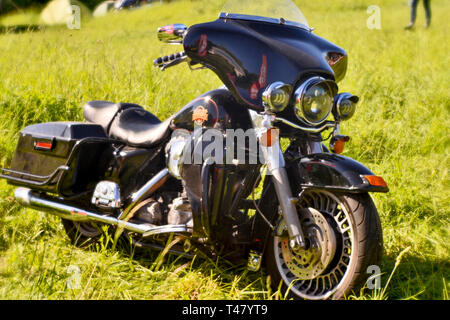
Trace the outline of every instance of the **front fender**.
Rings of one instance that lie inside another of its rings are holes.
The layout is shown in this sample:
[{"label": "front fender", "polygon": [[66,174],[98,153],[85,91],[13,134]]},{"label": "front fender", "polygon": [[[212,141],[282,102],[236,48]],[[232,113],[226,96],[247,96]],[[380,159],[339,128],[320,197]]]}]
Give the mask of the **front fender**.
[{"label": "front fender", "polygon": [[352,159],[347,157],[329,153],[313,154],[299,158],[286,164],[289,176],[292,177],[291,182],[291,186],[294,190],[299,192],[305,189],[325,189],[355,193],[368,192],[388,192],[389,189],[382,178],[376,176],[366,167],[360,163]]}]

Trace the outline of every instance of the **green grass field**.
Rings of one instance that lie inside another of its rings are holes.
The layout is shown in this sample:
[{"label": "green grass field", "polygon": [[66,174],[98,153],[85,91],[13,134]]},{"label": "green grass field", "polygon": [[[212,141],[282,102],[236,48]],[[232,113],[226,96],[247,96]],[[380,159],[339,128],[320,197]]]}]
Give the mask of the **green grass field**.
[{"label": "green grass field", "polygon": [[[349,68],[346,79],[340,83],[340,90],[354,93],[362,97],[355,117],[342,125],[342,132],[353,137],[344,154],[363,163],[388,182],[391,193],[373,195],[382,220],[385,251],[382,266],[382,288],[387,287],[384,295],[377,291],[350,297],[357,299],[448,299],[450,280],[449,213],[450,201],[449,165],[450,53],[450,3],[446,0],[432,0],[433,18],[431,29],[425,29],[423,7],[419,5],[417,26],[413,32],[402,30],[409,20],[409,8],[406,0],[332,0],[297,1],[315,33],[345,48],[349,54]],[[86,101],[98,99],[139,103],[163,119],[197,96],[221,85],[217,77],[208,70],[192,72],[184,64],[161,73],[151,63],[157,56],[182,50],[178,47],[157,42],[156,31],[158,26],[173,23],[193,24],[215,19],[221,7],[221,1],[179,1],[83,21],[80,30],[69,30],[64,25],[33,32],[0,34],[0,167],[9,167],[19,130],[30,124],[49,121],[82,120],[82,106]],[[70,245],[58,217],[18,206],[12,196],[14,189],[2,180],[0,184],[0,299],[282,299],[267,286],[267,275],[264,270],[254,274],[245,270],[245,266],[233,266],[221,261],[213,261],[197,258],[192,261],[167,256],[163,263],[157,263],[158,253],[143,257],[132,257],[103,243],[90,250],[82,250]],[[366,25],[369,5],[378,5],[381,9],[381,30],[369,30]],[[67,285],[73,278],[70,265],[80,269],[80,289],[70,289]],[[27,21],[27,14],[0,19],[5,24]],[[37,21],[34,10],[30,16],[31,21]],[[388,282],[397,260],[397,269]]]}]

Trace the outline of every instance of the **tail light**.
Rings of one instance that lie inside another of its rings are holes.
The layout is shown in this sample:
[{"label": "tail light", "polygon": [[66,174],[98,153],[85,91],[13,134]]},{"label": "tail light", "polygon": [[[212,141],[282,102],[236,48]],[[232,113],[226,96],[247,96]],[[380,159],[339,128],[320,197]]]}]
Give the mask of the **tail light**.
[{"label": "tail light", "polygon": [[49,151],[52,150],[53,146],[53,141],[35,141],[34,145],[34,149],[37,150]]}]

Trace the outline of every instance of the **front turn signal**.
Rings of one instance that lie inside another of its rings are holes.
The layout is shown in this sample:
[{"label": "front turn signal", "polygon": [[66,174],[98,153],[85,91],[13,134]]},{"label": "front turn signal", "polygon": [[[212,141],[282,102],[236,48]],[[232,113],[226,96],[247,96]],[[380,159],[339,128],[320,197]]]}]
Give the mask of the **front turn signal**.
[{"label": "front turn signal", "polygon": [[371,186],[383,187],[387,187],[387,183],[385,181],[381,176],[369,175],[364,175],[364,177]]},{"label": "front turn signal", "polygon": [[262,136],[260,142],[261,140],[261,144],[265,147],[270,147],[276,143],[278,141],[279,137],[279,129],[273,128],[269,128]]},{"label": "front turn signal", "polygon": [[349,141],[351,137],[342,135],[336,135],[331,138],[330,144],[330,148],[333,153],[340,154],[343,152],[345,145],[345,143]]}]

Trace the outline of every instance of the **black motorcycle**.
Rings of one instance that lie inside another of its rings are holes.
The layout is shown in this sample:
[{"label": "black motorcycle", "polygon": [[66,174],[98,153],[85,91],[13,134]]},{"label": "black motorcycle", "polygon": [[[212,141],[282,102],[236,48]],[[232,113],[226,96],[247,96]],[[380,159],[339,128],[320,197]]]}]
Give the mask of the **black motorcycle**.
[{"label": "black motorcycle", "polygon": [[148,4],[154,3],[152,0],[108,0],[100,3],[94,8],[93,13],[93,17],[98,17],[106,15],[108,12],[128,9],[139,8]]},{"label": "black motorcycle", "polygon": [[[353,291],[358,293],[368,278],[367,267],[380,264],[383,246],[380,219],[369,192],[389,192],[385,181],[358,162],[340,155],[349,137],[339,134],[340,124],[353,116],[359,98],[349,93],[338,93],[337,82],[343,79],[347,68],[347,53],[339,47],[314,34],[298,8],[289,0],[259,2],[257,8],[246,6],[250,1],[233,0],[224,7],[217,20],[189,27],[179,24],[165,26],[158,29],[158,38],[166,43],[183,44],[184,51],[156,59],[154,63],[163,70],[185,61],[192,70],[208,68],[215,72],[226,86],[208,92],[190,102],[177,113],[163,122],[137,104],[90,101],[84,107],[85,122],[55,122],[31,125],[22,130],[10,169],[3,169],[1,176],[16,186],[15,197],[23,205],[44,210],[61,217],[66,231],[72,242],[81,245],[94,241],[102,235],[104,225],[137,247],[163,249],[168,239],[177,239],[170,251],[189,256],[198,252],[222,257],[235,262],[247,258],[249,270],[258,270],[263,261],[276,291],[280,286],[294,298],[313,299],[342,298]],[[329,149],[323,144],[325,133],[330,138]],[[285,149],[280,146],[281,137],[290,143]]]}]

